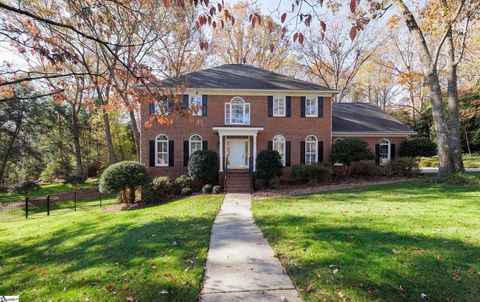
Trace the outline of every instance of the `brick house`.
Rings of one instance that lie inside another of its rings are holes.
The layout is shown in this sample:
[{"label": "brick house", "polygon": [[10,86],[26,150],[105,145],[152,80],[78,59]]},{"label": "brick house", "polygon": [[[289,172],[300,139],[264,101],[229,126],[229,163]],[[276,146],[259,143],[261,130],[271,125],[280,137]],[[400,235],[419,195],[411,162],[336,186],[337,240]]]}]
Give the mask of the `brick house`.
[{"label": "brick house", "polygon": [[191,116],[173,116],[168,123],[154,123],[148,128],[144,123],[159,112],[155,104],[146,104],[141,107],[141,161],[148,166],[151,176],[169,176],[173,178],[187,173],[187,165],[190,155],[197,150],[208,149],[217,152],[219,156],[219,183],[233,189],[238,182],[243,187],[250,174],[256,170],[255,164],[256,156],[261,150],[274,149],[280,153],[285,168],[283,177],[287,177],[291,166],[298,164],[309,164],[327,161],[332,144],[336,140],[348,137],[358,137],[368,141],[377,158],[377,162],[382,163],[394,158],[399,143],[414,132],[389,115],[375,107],[366,104],[352,103],[332,103],[332,97],[338,92],[322,86],[247,65],[235,64],[229,64],[184,75],[174,83],[168,80],[161,83],[162,87],[177,85],[178,81],[186,87],[182,94],[183,105],[195,108]]}]

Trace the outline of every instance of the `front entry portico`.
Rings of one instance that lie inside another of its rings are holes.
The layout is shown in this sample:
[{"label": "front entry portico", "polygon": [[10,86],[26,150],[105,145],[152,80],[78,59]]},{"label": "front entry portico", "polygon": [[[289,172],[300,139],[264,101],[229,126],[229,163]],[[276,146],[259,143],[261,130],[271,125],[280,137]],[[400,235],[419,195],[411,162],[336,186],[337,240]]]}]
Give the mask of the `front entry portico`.
[{"label": "front entry portico", "polygon": [[257,149],[257,136],[258,132],[263,130],[263,127],[213,127],[213,130],[219,134],[219,172],[224,172],[225,169],[244,169],[246,170],[251,168],[253,172],[256,170],[255,165]]}]

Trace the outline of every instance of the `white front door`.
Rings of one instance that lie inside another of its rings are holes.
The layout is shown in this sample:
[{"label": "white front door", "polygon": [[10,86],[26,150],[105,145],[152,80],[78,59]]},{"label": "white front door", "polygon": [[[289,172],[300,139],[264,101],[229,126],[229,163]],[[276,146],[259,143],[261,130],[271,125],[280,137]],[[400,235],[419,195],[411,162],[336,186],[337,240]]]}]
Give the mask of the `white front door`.
[{"label": "white front door", "polygon": [[232,138],[227,140],[227,167],[230,169],[248,169],[249,151],[249,143],[248,139],[236,139]]}]

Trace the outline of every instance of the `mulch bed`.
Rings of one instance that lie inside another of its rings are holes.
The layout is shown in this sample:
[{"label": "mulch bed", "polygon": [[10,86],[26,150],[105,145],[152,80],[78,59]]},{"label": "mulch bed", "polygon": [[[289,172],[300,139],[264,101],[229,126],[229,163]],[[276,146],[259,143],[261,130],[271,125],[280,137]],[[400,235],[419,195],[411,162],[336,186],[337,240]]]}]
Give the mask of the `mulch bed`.
[{"label": "mulch bed", "polygon": [[257,191],[253,194],[253,198],[257,200],[287,196],[307,194],[325,192],[335,190],[362,187],[373,185],[389,184],[413,180],[419,178],[397,177],[374,177],[376,178],[358,179],[351,178],[338,180],[325,184],[319,184],[315,186],[299,185],[293,185],[283,186],[278,189],[268,189]]}]

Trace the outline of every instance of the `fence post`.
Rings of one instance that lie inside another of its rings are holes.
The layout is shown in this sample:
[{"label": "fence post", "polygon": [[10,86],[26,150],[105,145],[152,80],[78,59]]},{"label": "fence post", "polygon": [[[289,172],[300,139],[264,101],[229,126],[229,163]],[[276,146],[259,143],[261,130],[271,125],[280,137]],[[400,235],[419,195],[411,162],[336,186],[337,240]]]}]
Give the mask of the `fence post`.
[{"label": "fence post", "polygon": [[25,197],[25,213],[27,219],[28,217],[28,197],[29,196]]},{"label": "fence post", "polygon": [[47,195],[47,216],[51,215],[50,214],[50,195]]},{"label": "fence post", "polygon": [[102,207],[102,194],[103,193],[99,192],[100,202],[100,207]]},{"label": "fence post", "polygon": [[74,192],[74,209],[76,212],[77,208],[77,204],[76,189]]}]

